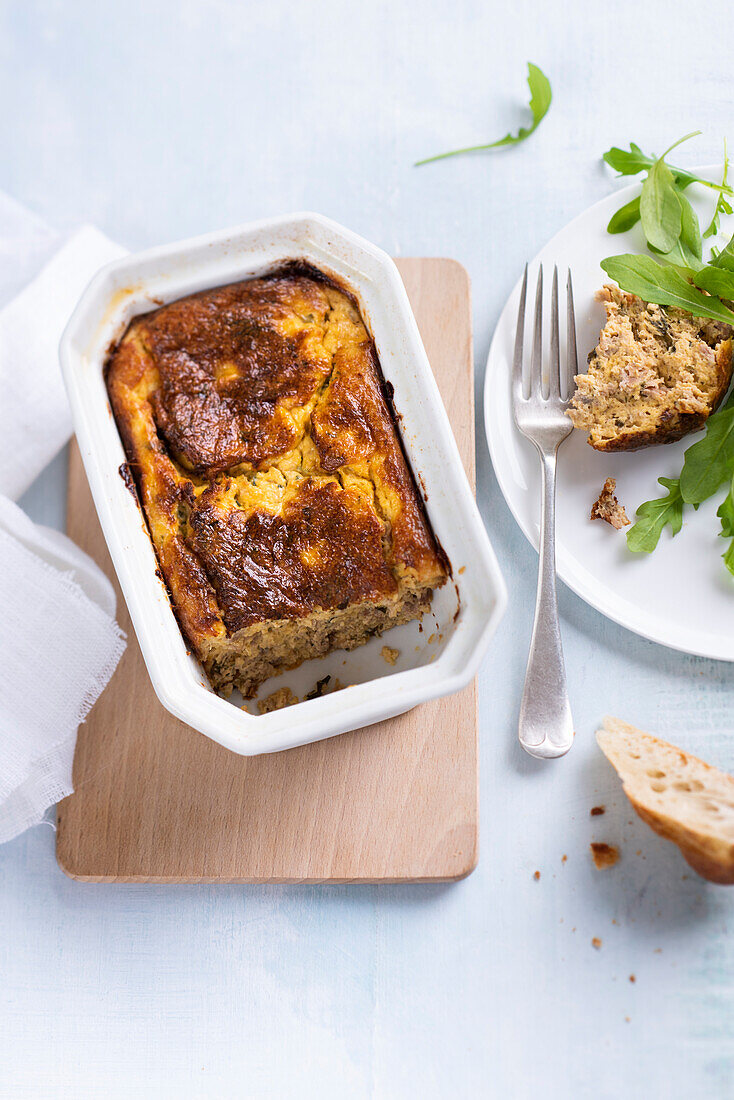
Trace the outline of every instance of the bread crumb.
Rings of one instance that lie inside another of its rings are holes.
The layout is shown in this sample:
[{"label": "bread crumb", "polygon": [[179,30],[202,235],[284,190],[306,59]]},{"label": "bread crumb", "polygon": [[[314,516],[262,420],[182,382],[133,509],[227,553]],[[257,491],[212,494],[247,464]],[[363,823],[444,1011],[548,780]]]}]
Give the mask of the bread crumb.
[{"label": "bread crumb", "polygon": [[590,520],[602,519],[617,530],[630,525],[630,521],[623,506],[619,503],[617,498],[614,494],[616,487],[616,480],[612,478],[607,478],[597,500],[591,508]]},{"label": "bread crumb", "polygon": [[296,704],[300,701],[294,694],[289,687],[283,687],[278,689],[263,699],[257,701],[258,710],[261,715]]},{"label": "bread crumb", "polygon": [[533,877],[536,882],[540,879],[540,871],[536,870],[534,873]]},{"label": "bread crumb", "polygon": [[619,859],[619,850],[615,846],[600,842],[592,842],[590,847],[596,869],[606,869],[615,865]]},{"label": "bread crumb", "polygon": [[466,569],[466,566],[459,567],[458,574],[462,576]]},{"label": "bread crumb", "polygon": [[386,645],[381,648],[381,656],[389,665],[395,665],[400,655],[400,650]]},{"label": "bread crumb", "polygon": [[593,807],[590,811],[590,816],[602,816],[605,812],[605,805],[599,805]]},{"label": "bread crumb", "polygon": [[592,947],[598,950],[602,947],[602,940],[597,937],[593,937],[591,941]]},{"label": "bread crumb", "polygon": [[630,983],[635,983],[636,981],[636,977],[634,974],[630,974],[629,979]]},{"label": "bread crumb", "polygon": [[565,853],[562,857],[561,862],[563,863],[567,862],[567,858],[568,858],[566,854]]},{"label": "bread crumb", "polygon": [[630,1018],[629,1016],[625,1016],[625,1022],[630,1022]]}]

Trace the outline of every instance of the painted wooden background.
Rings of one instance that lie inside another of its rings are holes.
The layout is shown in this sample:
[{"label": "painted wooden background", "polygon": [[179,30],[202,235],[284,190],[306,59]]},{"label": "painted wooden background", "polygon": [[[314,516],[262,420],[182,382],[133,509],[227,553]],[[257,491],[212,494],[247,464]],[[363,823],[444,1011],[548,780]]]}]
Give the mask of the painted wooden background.
[{"label": "painted wooden background", "polygon": [[[481,673],[481,855],[477,872],[456,886],[295,888],[85,886],[67,880],[55,864],[51,829],[42,827],[0,849],[0,1097],[190,1097],[511,1098],[726,1097],[734,1094],[734,894],[696,880],[674,851],[635,822],[591,736],[606,711],[656,730],[724,765],[734,766],[734,668],[665,651],[608,623],[564,589],[560,598],[570,689],[579,733],[572,756],[553,765],[535,764],[516,749],[514,730],[530,626],[536,562],[498,492],[478,425],[478,497],[509,585],[510,607]],[[632,140],[659,151],[694,127],[705,135],[679,155],[686,164],[714,161],[731,120],[733,81],[725,47],[734,28],[731,5],[714,0],[700,10],[673,0],[604,4],[482,0],[375,0],[371,4],[161,0],[108,5],[88,1],[8,0],[0,6],[0,185],[62,230],[89,219],[133,248],[288,210],[313,208],[338,219],[397,255],[452,255],[467,266],[473,282],[477,384],[481,384],[491,330],[524,261],[566,221],[616,185],[598,161],[604,148]],[[414,169],[418,157],[496,137],[522,122],[526,60],[538,62],[552,77],[555,104],[539,131],[521,148]],[[25,501],[34,518],[62,527],[66,476],[63,456]],[[622,860],[612,871],[596,872],[587,853],[592,838],[621,844]]]}]

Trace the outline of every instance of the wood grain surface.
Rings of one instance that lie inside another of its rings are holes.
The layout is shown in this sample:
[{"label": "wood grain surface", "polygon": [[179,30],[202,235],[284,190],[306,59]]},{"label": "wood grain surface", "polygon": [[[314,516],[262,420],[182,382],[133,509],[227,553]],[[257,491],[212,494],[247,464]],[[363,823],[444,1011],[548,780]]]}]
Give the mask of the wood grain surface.
[{"label": "wood grain surface", "polygon": [[[71,449],[67,529],[73,540],[94,557],[116,585],[119,622],[128,635],[128,646],[115,675],[79,732],[74,767],[75,793],[58,806],[57,859],[68,876],[91,882],[375,882],[455,880],[469,873],[476,865],[478,833],[476,692],[474,683],[458,695],[426,704],[389,721],[287,752],[252,758],[237,757],[168,714],[155,698],[112,568],[76,446]],[[448,259],[405,259],[398,262],[468,475],[474,479],[474,429],[469,278],[460,264]]]}]

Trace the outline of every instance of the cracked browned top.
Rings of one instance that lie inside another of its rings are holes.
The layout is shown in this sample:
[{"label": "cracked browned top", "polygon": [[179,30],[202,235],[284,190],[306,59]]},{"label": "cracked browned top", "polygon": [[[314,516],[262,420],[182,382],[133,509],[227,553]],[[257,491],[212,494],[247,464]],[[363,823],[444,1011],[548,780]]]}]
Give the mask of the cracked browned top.
[{"label": "cracked browned top", "polygon": [[302,265],[186,297],[135,319],[110,357],[107,372],[108,391],[162,569],[184,632],[201,656],[207,641],[262,621],[289,618],[397,595],[404,585],[436,586],[446,580],[446,571],[404,457],[372,342],[352,299],[321,274]]}]

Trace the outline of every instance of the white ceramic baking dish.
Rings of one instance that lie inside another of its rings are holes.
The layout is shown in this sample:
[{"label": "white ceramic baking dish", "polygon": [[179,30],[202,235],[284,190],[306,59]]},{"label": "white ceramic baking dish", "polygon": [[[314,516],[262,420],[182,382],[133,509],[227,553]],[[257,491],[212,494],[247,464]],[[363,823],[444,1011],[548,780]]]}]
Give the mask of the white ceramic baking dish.
[{"label": "white ceramic baking dish", "polygon": [[[306,213],[269,220],[124,257],[102,268],[85,291],[61,338],[60,355],[76,433],[99,517],[156,695],[172,714],[236,753],[250,755],[287,749],[364,726],[403,712],[417,704],[461,689],[471,681],[505,607],[506,594],[499,568],[475,504],[399,273],[390,258],[375,246],[324,217]],[[134,315],[189,293],[257,275],[293,258],[303,258],[345,282],[355,294],[373,336],[384,375],[393,386],[407,455],[426,492],[431,524],[453,567],[453,580],[435,593],[432,611],[422,626],[406,624],[352,652],[338,651],[264,683],[258,697],[288,685],[301,700],[322,679],[330,677],[326,690],[338,684],[350,686],[264,715],[237,695],[225,700],[212,691],[200,665],[187,651],[165,588],[156,573],[156,557],[137,503],[118,472],[125,457],[107,397],[102,370],[110,348]],[[385,643],[401,651],[393,667],[380,654]]]}]

